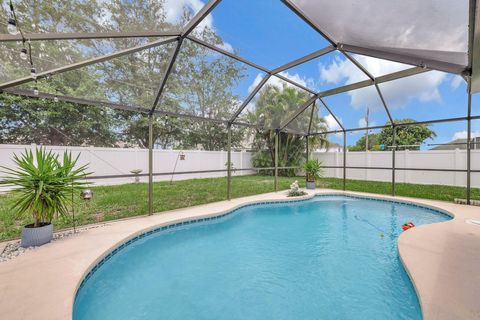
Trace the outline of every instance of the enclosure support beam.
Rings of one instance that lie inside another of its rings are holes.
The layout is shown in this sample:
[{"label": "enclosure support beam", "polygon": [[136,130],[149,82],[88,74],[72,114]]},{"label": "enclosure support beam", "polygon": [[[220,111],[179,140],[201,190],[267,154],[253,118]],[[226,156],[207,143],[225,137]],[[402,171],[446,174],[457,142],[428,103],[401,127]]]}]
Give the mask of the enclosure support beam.
[{"label": "enclosure support beam", "polygon": [[182,43],[182,38],[180,38],[175,49],[175,50],[170,58],[167,68],[167,69],[164,74],[160,83],[160,86],[157,92],[150,114],[151,116],[155,111],[155,110],[160,102],[161,97],[165,87],[166,83],[175,63],[177,57],[181,47]]},{"label": "enclosure support beam", "polygon": [[440,60],[420,58],[418,57],[406,54],[378,49],[375,49],[346,44],[339,44],[338,47],[341,47],[346,52],[363,55],[386,60],[430,69],[460,75],[469,75],[470,73],[469,68],[459,64],[445,62]]},{"label": "enclosure support beam", "polygon": [[[468,117],[459,117],[455,118],[451,118],[434,120],[426,121],[420,121],[405,123],[395,123],[395,127],[411,126],[420,125],[425,125],[437,123],[453,122],[464,121],[468,121]],[[391,128],[393,125],[382,125],[380,126],[374,126],[358,128],[345,129],[345,131],[350,132],[370,130],[374,129],[378,129]],[[336,133],[342,133],[344,130],[333,130],[331,131],[321,132],[317,133],[313,133],[310,135],[320,135]],[[479,120],[480,116],[470,116],[470,120]]]},{"label": "enclosure support beam", "polygon": [[294,113],[282,123],[278,129],[281,131],[282,130],[287,126],[301,114],[311,105],[316,101],[317,97],[318,96],[314,95],[308,100]]},{"label": "enclosure support beam", "polygon": [[270,70],[264,67],[250,61],[230,52],[223,49],[221,49],[205,41],[190,35],[186,37],[187,39],[207,48],[216,52],[245,64],[249,66],[257,69],[263,72],[271,74]]},{"label": "enclosure support beam", "polygon": [[[271,75],[275,73],[269,69],[254,63],[234,54],[227,51],[219,48],[204,41],[192,36],[188,36],[187,38],[192,41],[198,44],[229,57],[243,63],[262,71]],[[275,76],[289,83],[310,93],[315,95],[315,92],[299,83],[278,73]]]},{"label": "enclosure support beam", "polygon": [[375,81],[369,79],[350,84],[335,88],[323,91],[318,93],[319,96],[322,97],[330,96],[362,88],[377,84],[388,82],[422,73],[431,71],[431,70],[419,67],[414,67],[408,69],[395,72],[375,78]]},{"label": "enclosure support beam", "polygon": [[227,127],[228,132],[227,135],[227,199],[231,201],[231,169],[232,165],[231,160],[231,124],[228,124]]},{"label": "enclosure support beam", "polygon": [[16,86],[37,80],[45,78],[51,75],[55,75],[85,67],[91,65],[107,61],[123,56],[144,50],[152,48],[173,42],[177,40],[177,37],[171,37],[165,39],[154,41],[150,43],[123,50],[109,54],[89,59],[57,68],[37,73],[36,79],[31,76],[25,77],[0,84],[0,90]]},{"label": "enclosure support beam", "polygon": [[274,166],[275,167],[274,188],[275,192],[279,191],[278,190],[278,159],[279,149],[279,137],[280,131],[278,130],[276,130],[275,135],[275,147]]},{"label": "enclosure support beam", "polygon": [[335,48],[331,45],[326,47],[315,52],[309,54],[303,57],[296,60],[290,62],[274,69],[272,71],[273,74],[276,74],[294,67],[312,60],[329,53],[335,50]]},{"label": "enclosure support beam", "polygon": [[305,136],[306,142],[306,161],[310,160],[309,159],[309,136],[307,135]]},{"label": "enclosure support beam", "polygon": [[468,97],[468,110],[467,131],[467,196],[466,194],[467,200],[467,204],[471,204],[471,138],[472,140],[471,133],[471,102],[472,96],[470,91],[471,87],[471,83],[469,80]]},{"label": "enclosure support beam", "polygon": [[[145,108],[125,105],[116,103],[106,102],[72,97],[65,95],[59,95],[57,97],[59,101],[64,101],[82,105],[104,107],[141,113],[142,114],[149,114],[150,110]],[[185,119],[189,119],[216,123],[228,125],[228,121],[224,120],[204,117],[161,110],[155,110],[154,114],[159,115],[170,116]],[[14,95],[35,98],[42,98],[54,100],[56,95],[43,92],[39,92],[36,96],[32,90],[24,90],[10,88],[3,90],[3,92]],[[241,122],[235,122],[235,125],[256,128],[259,126]]]},{"label": "enclosure support beam", "polygon": [[[369,78],[373,81],[374,85],[375,88],[385,110],[389,119],[391,124],[394,125],[394,121],[391,115],[387,105],[383,96],[377,83],[377,79],[360,63],[353,57],[349,54],[345,52],[342,50],[340,50],[345,56],[348,59],[359,69]],[[368,129],[367,131],[367,136],[368,134]]]},{"label": "enclosure support beam", "polygon": [[230,120],[232,122],[236,120],[236,119],[242,112],[251,101],[254,97],[269,79],[271,75],[267,74],[260,82],[252,91],[243,102],[233,115]]},{"label": "enclosure support beam", "polygon": [[148,123],[149,127],[148,138],[149,143],[148,148],[148,168],[149,172],[148,183],[148,215],[152,215],[153,213],[153,124],[154,116],[149,114],[148,119]]},{"label": "enclosure support beam", "polygon": [[393,117],[392,117],[390,112],[383,95],[377,83],[374,84],[374,85],[379,96],[381,100],[383,106],[386,112],[391,124],[393,125],[395,124],[394,121]]},{"label": "enclosure support beam", "polygon": [[305,136],[306,142],[306,161],[310,160],[309,159],[309,151],[310,153],[309,146],[309,138],[311,130],[313,119],[315,112],[316,103],[314,102],[312,105],[312,109],[311,111],[309,124],[307,132],[307,135]]},{"label": "enclosure support beam", "polygon": [[342,130],[342,131],[339,132],[345,131],[345,129],[339,120],[336,116],[331,110],[326,103],[322,98],[319,98],[320,101],[327,110],[332,116]]},{"label": "enclosure support beam", "polygon": [[[181,33],[177,31],[139,31],[134,32],[74,32],[70,33],[66,32],[56,33],[28,33],[24,34],[24,38],[33,41],[67,40],[96,39],[123,39],[128,38],[171,37],[177,37],[181,36]],[[19,42],[23,40],[22,34],[13,35],[7,34],[0,34],[0,42],[4,42],[9,41],[13,42],[15,41]]]},{"label": "enclosure support beam", "polygon": [[347,150],[346,137],[347,132],[345,131],[343,131],[343,191],[347,190],[346,189],[346,154]]},{"label": "enclosure support beam", "polygon": [[392,132],[392,196],[395,196],[396,192],[395,183],[395,164],[396,140],[396,126],[393,126],[392,129],[393,129]]},{"label": "enclosure support beam", "polygon": [[313,121],[313,116],[314,118],[316,104],[314,100],[314,103],[312,104],[312,108],[310,116],[309,127],[308,125],[307,137],[310,134]]},{"label": "enclosure support beam", "polygon": [[185,27],[182,33],[182,38],[184,38],[190,34],[203,20],[203,19],[207,17],[215,7],[219,4],[221,0],[211,0],[206,4],[201,8],[201,9],[188,23]]}]

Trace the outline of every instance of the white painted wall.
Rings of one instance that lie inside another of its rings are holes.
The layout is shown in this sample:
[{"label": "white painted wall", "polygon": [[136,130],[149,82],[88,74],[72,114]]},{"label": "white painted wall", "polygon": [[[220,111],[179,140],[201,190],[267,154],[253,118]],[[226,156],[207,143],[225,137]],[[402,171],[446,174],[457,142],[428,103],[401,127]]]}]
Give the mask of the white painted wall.
[{"label": "white painted wall", "polygon": [[[466,150],[460,150],[412,151],[407,150],[403,151],[396,151],[396,167],[423,168],[466,169],[466,164],[467,154]],[[462,172],[440,172],[418,171],[404,171],[396,170],[396,182],[400,182],[424,184],[436,184],[458,186],[466,186],[466,173]],[[372,167],[386,167],[391,168],[392,164],[392,152],[370,151],[368,152],[347,152],[346,160],[347,166]],[[391,170],[355,169],[347,169],[347,178],[351,179],[381,181],[391,181],[392,177]],[[314,157],[322,161],[325,166],[343,166],[343,152],[319,152],[314,154]],[[471,170],[480,170],[480,150],[471,150]],[[343,169],[334,169],[330,168],[325,170],[325,176],[343,178]],[[472,187],[480,187],[480,173],[471,173],[471,180]]]}]

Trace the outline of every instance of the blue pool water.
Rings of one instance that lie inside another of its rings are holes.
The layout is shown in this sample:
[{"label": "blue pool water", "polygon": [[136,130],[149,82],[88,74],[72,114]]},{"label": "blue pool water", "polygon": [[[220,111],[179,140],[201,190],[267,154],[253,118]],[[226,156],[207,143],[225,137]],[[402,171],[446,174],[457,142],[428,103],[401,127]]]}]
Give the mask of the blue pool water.
[{"label": "blue pool water", "polygon": [[449,220],[448,216],[432,210],[405,204],[339,196],[323,196],[300,202],[246,206],[218,220],[196,223],[154,233],[138,240],[120,250],[101,265],[79,289],[74,306],[74,320],[116,319],[280,319],[421,319],[421,312],[415,292],[398,256],[396,241],[403,223],[411,221],[418,225]]}]

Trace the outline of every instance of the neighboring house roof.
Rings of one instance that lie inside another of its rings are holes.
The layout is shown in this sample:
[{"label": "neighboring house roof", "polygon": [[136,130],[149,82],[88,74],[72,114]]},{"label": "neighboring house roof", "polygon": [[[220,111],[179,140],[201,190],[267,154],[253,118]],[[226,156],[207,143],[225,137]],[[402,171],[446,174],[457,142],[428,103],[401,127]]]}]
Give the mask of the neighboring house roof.
[{"label": "neighboring house roof", "polygon": [[466,141],[467,143],[467,139],[456,139],[449,142],[447,142],[447,144],[435,146],[429,150],[452,150],[459,149],[464,150],[467,148]]}]

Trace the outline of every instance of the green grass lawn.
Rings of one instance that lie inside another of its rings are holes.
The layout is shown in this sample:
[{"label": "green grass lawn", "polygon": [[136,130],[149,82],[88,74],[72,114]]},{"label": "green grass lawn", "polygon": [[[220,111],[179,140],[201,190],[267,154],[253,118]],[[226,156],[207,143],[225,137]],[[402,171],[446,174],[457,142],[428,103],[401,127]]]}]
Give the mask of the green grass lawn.
[{"label": "green grass lawn", "polygon": [[[128,184],[112,186],[102,186],[92,187],[94,198],[89,202],[80,202],[78,193],[74,195],[76,200],[75,211],[77,225],[81,225],[147,214],[148,184],[140,184]],[[154,211],[159,212],[218,201],[226,200],[226,178],[208,178],[176,181],[171,184],[167,182],[160,182],[154,183]],[[455,198],[465,198],[465,188],[457,187],[430,185],[402,184],[396,184],[397,195],[451,201]],[[33,221],[29,216],[15,217],[9,209],[15,198],[12,194],[2,194],[0,198],[0,240],[18,237],[22,226]],[[273,177],[265,176],[239,176],[232,179],[232,194],[233,198],[274,191]],[[347,180],[347,190],[386,194],[391,194],[391,184],[387,182],[379,182],[355,180]],[[342,189],[342,179],[330,178],[321,178],[320,187],[336,189]],[[283,190],[288,189],[290,185],[296,178],[304,188],[304,177],[293,178],[279,177],[279,188]],[[72,226],[71,219],[58,219],[54,222],[56,230]],[[472,198],[480,200],[480,189],[472,189]]]}]

